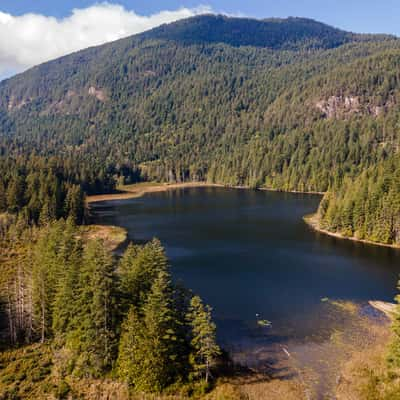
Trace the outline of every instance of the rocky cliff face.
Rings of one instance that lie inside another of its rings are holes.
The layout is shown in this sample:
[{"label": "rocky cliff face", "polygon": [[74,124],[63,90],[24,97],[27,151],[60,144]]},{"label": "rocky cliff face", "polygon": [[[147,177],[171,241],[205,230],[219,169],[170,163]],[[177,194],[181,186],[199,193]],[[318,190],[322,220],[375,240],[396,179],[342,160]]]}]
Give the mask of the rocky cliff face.
[{"label": "rocky cliff face", "polygon": [[[79,114],[79,111],[82,104],[86,103],[91,99],[98,102],[103,103],[107,102],[109,98],[105,90],[91,85],[89,88],[82,88],[78,90],[69,90],[62,96],[57,99],[53,99],[40,111],[39,115],[42,116],[59,114],[68,115]],[[7,110],[9,113],[16,112],[30,105],[30,104],[41,100],[40,97],[34,98],[35,97],[24,96],[20,98],[12,94],[9,98],[7,104]]]},{"label": "rocky cliff face", "polygon": [[360,96],[331,96],[326,99],[320,100],[315,103],[315,107],[322,112],[325,118],[332,119],[341,119],[350,117],[355,114],[370,115],[377,117],[395,105],[394,99],[391,99],[385,103],[379,105],[376,103],[364,101]]}]

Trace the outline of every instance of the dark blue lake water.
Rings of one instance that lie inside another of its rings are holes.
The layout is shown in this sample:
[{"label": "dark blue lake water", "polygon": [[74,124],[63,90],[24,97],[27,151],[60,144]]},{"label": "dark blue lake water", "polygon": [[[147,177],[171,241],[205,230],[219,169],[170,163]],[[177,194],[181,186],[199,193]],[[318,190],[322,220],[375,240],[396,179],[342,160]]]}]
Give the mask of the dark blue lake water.
[{"label": "dark blue lake water", "polygon": [[[303,222],[302,216],[316,211],[320,200],[320,196],[217,188],[191,188],[151,194],[137,199],[99,203],[95,206],[98,222],[122,226],[128,229],[130,239],[141,242],[157,236],[165,246],[171,262],[174,279],[181,280],[213,307],[220,342],[227,348],[237,352],[251,350],[270,342],[286,342],[290,340],[313,340],[330,334],[331,318],[321,299],[326,298],[365,302],[372,299],[391,301],[396,293],[396,285],[400,268],[400,251],[337,239],[315,232]],[[257,319],[266,319],[272,322],[271,329],[257,325]]]}]

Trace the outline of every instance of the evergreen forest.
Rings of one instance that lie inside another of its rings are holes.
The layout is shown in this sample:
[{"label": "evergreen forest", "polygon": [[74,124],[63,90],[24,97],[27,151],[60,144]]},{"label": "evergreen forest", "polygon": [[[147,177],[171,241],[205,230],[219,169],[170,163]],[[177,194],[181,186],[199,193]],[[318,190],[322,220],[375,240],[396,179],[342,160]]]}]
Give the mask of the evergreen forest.
[{"label": "evergreen forest", "polygon": [[[201,16],[156,28],[148,32],[80,52],[46,63],[0,83],[0,154],[1,160],[0,209],[26,208],[30,218],[37,221],[48,196],[57,198],[56,216],[66,216],[65,200],[68,192],[78,198],[77,184],[85,194],[112,192],[117,183],[130,183],[142,180],[169,182],[204,181],[234,186],[263,187],[286,191],[328,192],[340,203],[347,179],[359,179],[366,170],[378,169],[398,153],[400,41],[392,36],[351,34],[314,21],[300,18],[256,20],[208,15]],[[48,188],[47,193],[31,200],[29,175],[43,169],[43,174],[56,175],[60,189]],[[372,222],[381,225],[386,242],[398,245],[399,234],[396,225],[386,220]],[[24,185],[24,200],[12,198],[14,189]],[[369,240],[381,240],[367,229],[364,233]],[[339,220],[344,203],[335,208]]]},{"label": "evergreen forest", "polygon": [[[162,26],[143,33],[56,59],[0,82],[0,261],[1,267],[0,326],[1,358],[7,390],[0,398],[75,398],[73,383],[94,380],[121,382],[132,392],[176,393],[179,387],[187,395],[204,394],[212,384],[216,366],[224,355],[218,346],[211,308],[198,296],[172,280],[169,263],[161,243],[156,238],[145,244],[128,243],[120,255],[99,239],[87,238],[82,231],[91,219],[85,196],[115,192],[122,185],[140,182],[204,182],[284,191],[317,192],[323,195],[317,214],[319,228],[345,236],[400,247],[400,39],[389,35],[352,34],[309,19],[299,18],[261,20],[204,15]],[[399,321],[395,322],[391,366],[399,362]],[[15,350],[23,352],[16,358]]]}]

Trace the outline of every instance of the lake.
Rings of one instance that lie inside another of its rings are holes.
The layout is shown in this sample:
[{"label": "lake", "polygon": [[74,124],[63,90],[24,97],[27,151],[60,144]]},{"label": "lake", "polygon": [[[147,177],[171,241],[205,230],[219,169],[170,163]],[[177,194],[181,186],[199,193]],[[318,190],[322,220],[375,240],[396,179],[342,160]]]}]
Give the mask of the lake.
[{"label": "lake", "polygon": [[[338,239],[315,232],[303,222],[302,216],[316,211],[321,196],[219,188],[190,188],[150,194],[135,199],[94,204],[98,223],[123,226],[128,229],[130,239],[139,243],[157,236],[164,245],[170,260],[174,279],[180,280],[213,307],[213,314],[217,324],[219,341],[239,361],[252,366],[266,364],[271,357],[267,350],[269,345],[294,347],[300,343],[320,343],[330,336],[340,320],[327,305],[327,299],[351,300],[362,305],[372,299],[392,301],[396,293],[396,285],[400,269],[400,252],[394,249],[374,246]],[[258,321],[264,319],[272,322],[272,327],[260,326]]]}]

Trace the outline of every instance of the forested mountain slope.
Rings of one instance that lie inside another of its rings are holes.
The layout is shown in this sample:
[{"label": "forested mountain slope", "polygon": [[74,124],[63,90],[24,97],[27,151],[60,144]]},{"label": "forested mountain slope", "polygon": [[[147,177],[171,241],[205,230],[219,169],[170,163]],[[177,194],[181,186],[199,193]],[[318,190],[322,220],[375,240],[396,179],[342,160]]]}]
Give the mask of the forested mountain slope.
[{"label": "forested mountain slope", "polygon": [[[311,20],[296,18],[284,20],[257,20],[211,16],[200,16],[157,28],[148,32],[98,47],[85,50],[42,65],[0,83],[0,155],[15,158],[18,165],[24,165],[26,154],[34,153],[38,157],[59,157],[71,185],[80,183],[93,192],[114,187],[109,181],[116,178],[128,182],[139,178],[169,181],[204,180],[232,185],[263,186],[283,190],[325,191],[345,176],[354,178],[367,168],[372,168],[397,153],[399,146],[398,121],[400,41],[393,37],[381,35],[359,35],[342,31]],[[7,172],[1,185],[7,190],[15,172]],[[76,164],[86,173],[76,172]]]},{"label": "forested mountain slope", "polygon": [[367,40],[369,36],[358,35],[343,31],[313,20],[304,18],[272,19],[259,20],[243,18],[231,18],[222,16],[208,15],[179,21],[173,24],[163,25],[142,34],[141,37],[147,39],[153,39],[172,40],[184,44],[199,44],[224,43],[233,46],[244,46],[263,47],[280,50],[287,49],[297,50],[301,48],[308,49],[325,49],[337,47],[347,42]]}]

